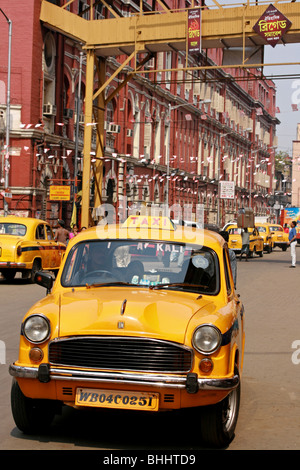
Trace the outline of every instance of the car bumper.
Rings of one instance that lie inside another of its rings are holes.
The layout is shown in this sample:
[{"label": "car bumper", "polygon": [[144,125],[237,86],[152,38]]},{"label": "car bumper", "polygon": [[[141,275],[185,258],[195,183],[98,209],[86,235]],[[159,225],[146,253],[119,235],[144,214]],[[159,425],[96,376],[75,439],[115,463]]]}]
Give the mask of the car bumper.
[{"label": "car bumper", "polygon": [[0,262],[0,269],[3,268],[26,268],[26,263],[16,262]]},{"label": "car bumper", "polygon": [[190,390],[190,381],[192,380],[194,387],[194,393],[199,390],[207,390],[229,391],[238,387],[240,379],[237,374],[231,377],[217,378],[198,378],[196,374],[188,374],[185,376],[175,376],[161,374],[157,375],[151,374],[111,372],[99,371],[86,371],[75,369],[50,368],[48,364],[42,364],[46,367],[26,367],[13,364],[9,367],[10,375],[17,378],[38,379],[41,383],[46,383],[52,380],[74,381],[117,384],[118,383],[136,385],[182,389]]}]

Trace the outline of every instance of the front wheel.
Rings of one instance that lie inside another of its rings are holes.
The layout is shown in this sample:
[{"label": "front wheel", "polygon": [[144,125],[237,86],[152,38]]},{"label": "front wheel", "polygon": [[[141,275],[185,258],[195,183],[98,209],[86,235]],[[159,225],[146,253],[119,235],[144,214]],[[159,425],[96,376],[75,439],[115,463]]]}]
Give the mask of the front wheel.
[{"label": "front wheel", "polygon": [[23,432],[27,434],[36,434],[45,431],[50,425],[54,418],[56,410],[56,403],[49,400],[33,399],[26,397],[22,392],[16,380],[13,380],[11,391],[11,406],[13,417],[17,427]]},{"label": "front wheel", "polygon": [[228,446],[233,439],[238,418],[240,402],[240,384],[233,390],[220,402],[214,405],[211,405],[204,408],[201,413],[201,431],[203,440],[208,444],[214,447],[221,448]]}]

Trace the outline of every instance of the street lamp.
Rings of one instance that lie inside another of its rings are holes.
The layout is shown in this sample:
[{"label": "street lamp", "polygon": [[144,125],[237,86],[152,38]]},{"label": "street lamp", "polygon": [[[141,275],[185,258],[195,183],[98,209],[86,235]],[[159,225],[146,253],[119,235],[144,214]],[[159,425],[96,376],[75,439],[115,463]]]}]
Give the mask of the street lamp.
[{"label": "street lamp", "polygon": [[[4,182],[5,186],[5,191],[7,191],[9,183],[9,172],[10,164],[9,160],[10,130],[10,88],[11,66],[11,46],[12,26],[12,22],[3,11],[0,7],[0,11],[5,18],[7,22],[9,27],[8,46],[8,64],[7,87],[7,95],[6,118],[6,147],[5,164],[4,168],[5,174]],[[4,216],[8,216],[8,204],[4,196]]]}]

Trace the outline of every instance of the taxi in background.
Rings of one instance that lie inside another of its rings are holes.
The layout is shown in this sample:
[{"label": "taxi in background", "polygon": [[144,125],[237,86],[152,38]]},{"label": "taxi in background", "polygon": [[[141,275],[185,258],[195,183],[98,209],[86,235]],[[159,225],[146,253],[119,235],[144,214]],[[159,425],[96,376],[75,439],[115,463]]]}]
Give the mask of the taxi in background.
[{"label": "taxi in background", "polygon": [[23,278],[30,278],[33,282],[35,273],[40,270],[50,270],[57,273],[61,263],[62,255],[65,252],[66,246],[55,241],[51,227],[48,223],[40,219],[12,216],[0,217],[0,271],[4,278],[9,281],[13,280],[17,272],[21,272]]},{"label": "taxi in background", "polygon": [[275,224],[269,224],[272,239],[273,247],[278,247],[282,249],[282,251],[286,251],[288,246],[288,233],[285,233],[283,228],[281,225]]},{"label": "taxi in background", "polygon": [[259,233],[263,238],[264,244],[264,249],[267,253],[271,253],[273,249],[274,243],[272,237],[270,226],[268,223],[265,223],[261,224],[256,224],[256,227]]},{"label": "taxi in background", "polygon": [[[258,230],[255,226],[254,228],[248,228],[250,244],[249,247],[249,256],[253,257],[254,254],[258,254],[261,258],[263,255],[264,245],[264,241],[263,237],[259,234]],[[240,253],[242,248],[242,230],[244,229],[238,227],[237,224],[231,224],[226,226],[225,230],[229,232],[229,238],[228,247],[233,250],[237,253]]]},{"label": "taxi in background", "polygon": [[[131,216],[123,225],[98,226],[84,231],[70,241],[56,280],[44,272],[35,274],[37,283],[47,288],[48,295],[33,306],[24,317],[21,328],[19,358],[10,367],[10,373],[13,377],[11,400],[12,411],[16,425],[25,433],[35,433],[50,425],[55,414],[62,404],[83,409],[109,408],[155,412],[194,407],[197,431],[201,431],[202,439],[212,446],[225,447],[233,438],[238,416],[240,400],[240,387],[244,350],[244,307],[234,288],[227,245],[222,237],[214,232],[186,227],[176,227],[167,217]],[[170,259],[167,268],[163,260],[167,255]],[[179,257],[171,257],[172,253],[178,253]]]}]

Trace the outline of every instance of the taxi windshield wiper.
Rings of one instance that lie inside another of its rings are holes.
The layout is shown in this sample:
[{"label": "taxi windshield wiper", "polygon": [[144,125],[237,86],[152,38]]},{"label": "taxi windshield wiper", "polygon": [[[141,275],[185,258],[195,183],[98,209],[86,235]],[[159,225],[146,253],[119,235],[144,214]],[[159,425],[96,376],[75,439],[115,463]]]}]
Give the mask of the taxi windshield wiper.
[{"label": "taxi windshield wiper", "polygon": [[209,287],[207,286],[196,284],[185,283],[181,282],[183,283],[166,283],[149,286],[149,289],[163,289],[167,287],[176,287],[176,286],[181,287],[185,287],[198,288],[196,289],[202,288],[206,289]]},{"label": "taxi windshield wiper", "polygon": [[120,281],[111,281],[109,282],[101,283],[85,284],[86,288],[95,287],[116,286],[132,286],[136,287],[139,285],[131,283]]}]

